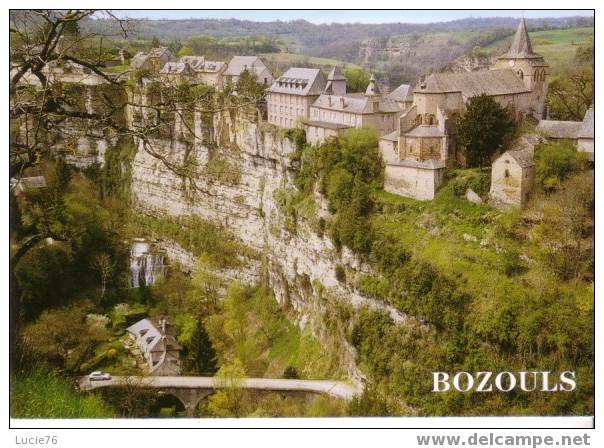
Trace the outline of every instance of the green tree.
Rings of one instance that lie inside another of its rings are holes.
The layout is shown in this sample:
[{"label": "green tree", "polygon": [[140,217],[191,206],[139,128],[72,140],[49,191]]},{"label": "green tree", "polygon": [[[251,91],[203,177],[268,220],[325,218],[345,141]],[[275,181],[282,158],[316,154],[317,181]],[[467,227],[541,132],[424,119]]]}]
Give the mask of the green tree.
[{"label": "green tree", "polygon": [[469,99],[465,112],[460,120],[457,131],[459,143],[465,147],[467,163],[469,167],[482,166],[490,163],[492,157],[501,146],[505,138],[514,130],[514,122],[509,112],[503,108],[490,96],[483,94]]},{"label": "green tree", "polygon": [[347,81],[347,91],[351,93],[361,92],[365,92],[369,83],[370,77],[370,73],[366,70],[360,67],[349,67],[344,70],[344,75]]},{"label": "green tree", "polygon": [[565,178],[580,168],[580,162],[581,156],[571,144],[562,142],[563,143],[554,143],[540,146],[535,153],[536,173],[539,184],[547,191],[552,191],[556,189]]},{"label": "green tree", "polygon": [[159,47],[161,44],[159,39],[155,36],[153,36],[151,42],[151,47],[154,48]]},{"label": "green tree", "polygon": [[218,370],[216,352],[213,347],[211,340],[204,326],[202,321],[197,321],[192,335],[186,347],[187,351],[186,362],[186,368],[192,373],[203,376],[213,376]]},{"label": "green tree", "polygon": [[186,45],[182,46],[178,52],[178,56],[181,57],[186,56],[190,56],[194,55],[193,49],[189,46]]}]

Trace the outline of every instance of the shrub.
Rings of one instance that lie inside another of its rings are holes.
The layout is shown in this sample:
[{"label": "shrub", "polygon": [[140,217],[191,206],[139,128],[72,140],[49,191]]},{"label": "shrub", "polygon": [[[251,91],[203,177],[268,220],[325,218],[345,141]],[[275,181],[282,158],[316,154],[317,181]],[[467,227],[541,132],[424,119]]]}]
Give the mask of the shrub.
[{"label": "shrub", "polygon": [[538,182],[542,186],[544,190],[550,192],[558,188],[561,182],[571,174],[579,169],[580,165],[580,156],[576,150],[567,142],[556,143],[539,146],[535,154],[536,172]]}]

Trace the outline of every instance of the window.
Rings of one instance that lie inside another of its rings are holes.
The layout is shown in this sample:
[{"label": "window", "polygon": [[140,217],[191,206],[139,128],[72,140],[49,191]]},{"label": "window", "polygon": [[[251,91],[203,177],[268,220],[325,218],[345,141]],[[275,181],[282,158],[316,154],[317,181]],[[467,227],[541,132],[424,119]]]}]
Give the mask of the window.
[{"label": "window", "polygon": [[518,70],[518,72],[517,73],[520,79],[523,80],[523,74],[522,70]]},{"label": "window", "polygon": [[509,170],[506,167],[505,172],[504,174],[505,178],[509,178],[510,176]]}]

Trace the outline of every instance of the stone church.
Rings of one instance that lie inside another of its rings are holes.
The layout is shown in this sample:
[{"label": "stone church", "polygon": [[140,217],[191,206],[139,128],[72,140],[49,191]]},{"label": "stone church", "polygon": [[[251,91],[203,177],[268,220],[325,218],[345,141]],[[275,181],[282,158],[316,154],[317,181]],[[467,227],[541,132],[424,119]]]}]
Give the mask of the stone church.
[{"label": "stone church", "polygon": [[541,55],[534,53],[523,18],[518,27],[508,52],[499,57],[489,70],[461,73],[435,73],[420,81],[413,91],[413,102],[410,108],[401,115],[398,130],[380,139],[380,149],[386,166],[385,177],[385,189],[390,192],[423,200],[432,199],[444,179],[444,171],[463,161],[463,155],[457,148],[454,136],[456,123],[463,113],[468,99],[483,94],[489,95],[502,106],[510,108],[519,117],[532,116],[538,119],[544,118],[546,107],[548,66]]}]

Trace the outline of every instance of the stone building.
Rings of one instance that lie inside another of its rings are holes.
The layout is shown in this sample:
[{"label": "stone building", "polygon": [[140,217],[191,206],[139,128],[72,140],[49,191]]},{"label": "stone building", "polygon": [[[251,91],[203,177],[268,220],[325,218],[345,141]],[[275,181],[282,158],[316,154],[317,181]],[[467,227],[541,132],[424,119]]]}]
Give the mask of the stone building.
[{"label": "stone building", "polygon": [[493,205],[501,207],[512,206],[521,206],[525,204],[528,199],[533,186],[535,174],[534,153],[533,147],[525,147],[520,149],[510,150],[505,152],[493,162],[492,166],[490,196],[491,201]]},{"label": "stone building", "polygon": [[159,72],[159,77],[163,82],[168,83],[175,84],[181,82],[193,82],[195,74],[193,70],[190,65],[186,62],[167,62]]},{"label": "stone building", "polygon": [[[456,124],[464,112],[467,102],[473,97],[483,94],[490,96],[502,106],[515,113],[517,117],[528,116],[542,117],[545,111],[548,67],[541,56],[533,52],[523,19],[519,25],[508,52],[498,58],[490,70],[455,73],[434,73],[418,83],[413,92],[413,103],[400,117],[397,135],[389,134],[379,142],[386,166],[385,190],[395,193],[420,199],[431,199],[444,178],[444,170],[464,161],[462,148],[458,148],[454,137]],[[418,180],[432,176],[428,191],[423,188],[426,182]],[[405,171],[400,168],[400,163],[406,164]]]},{"label": "stone building", "polygon": [[323,93],[312,104],[309,111],[309,119],[305,124],[307,141],[312,144],[320,143],[329,137],[336,136],[343,130],[350,128],[368,127],[377,130],[382,135],[394,131],[398,125],[398,120],[401,110],[395,101],[389,99],[381,94],[379,87],[374,77],[372,77],[365,93],[346,94],[346,79],[338,68],[334,67],[328,76],[326,86]]},{"label": "stone building", "polygon": [[165,317],[158,317],[143,319],[131,326],[126,328],[136,346],[140,351],[149,366],[149,374],[159,376],[175,376],[180,374],[180,362],[179,358],[181,347],[174,336],[174,329],[173,325],[169,324]]},{"label": "stone building", "polygon": [[179,62],[189,64],[193,71],[195,82],[204,84],[215,87],[218,89],[222,89],[224,82],[224,74],[227,69],[227,63],[220,61],[212,61],[206,60],[204,56],[184,56],[179,59]]},{"label": "stone building", "polygon": [[148,52],[139,52],[131,59],[130,64],[133,69],[138,70],[145,70],[154,73],[158,73],[164,66],[168,62],[176,61],[174,54],[166,47],[157,47],[152,49]]},{"label": "stone building", "polygon": [[567,140],[572,141],[579,151],[586,153],[590,161],[594,161],[594,106],[592,105],[587,111],[584,117],[583,121],[569,121],[543,120],[537,125],[536,130],[544,135],[550,140]]},{"label": "stone building", "polygon": [[268,90],[267,100],[268,116],[268,122],[277,126],[284,128],[291,128],[295,127],[300,119],[305,120],[309,118],[310,107],[314,102],[323,92],[327,84],[327,80],[325,76],[319,69],[303,68],[295,68],[290,69],[277,79]]},{"label": "stone building", "polygon": [[272,74],[263,61],[258,56],[234,56],[228,64],[228,66],[224,74],[227,83],[233,84],[237,83],[242,73],[247,70],[256,77],[257,82],[268,87],[273,83],[274,79]]}]

